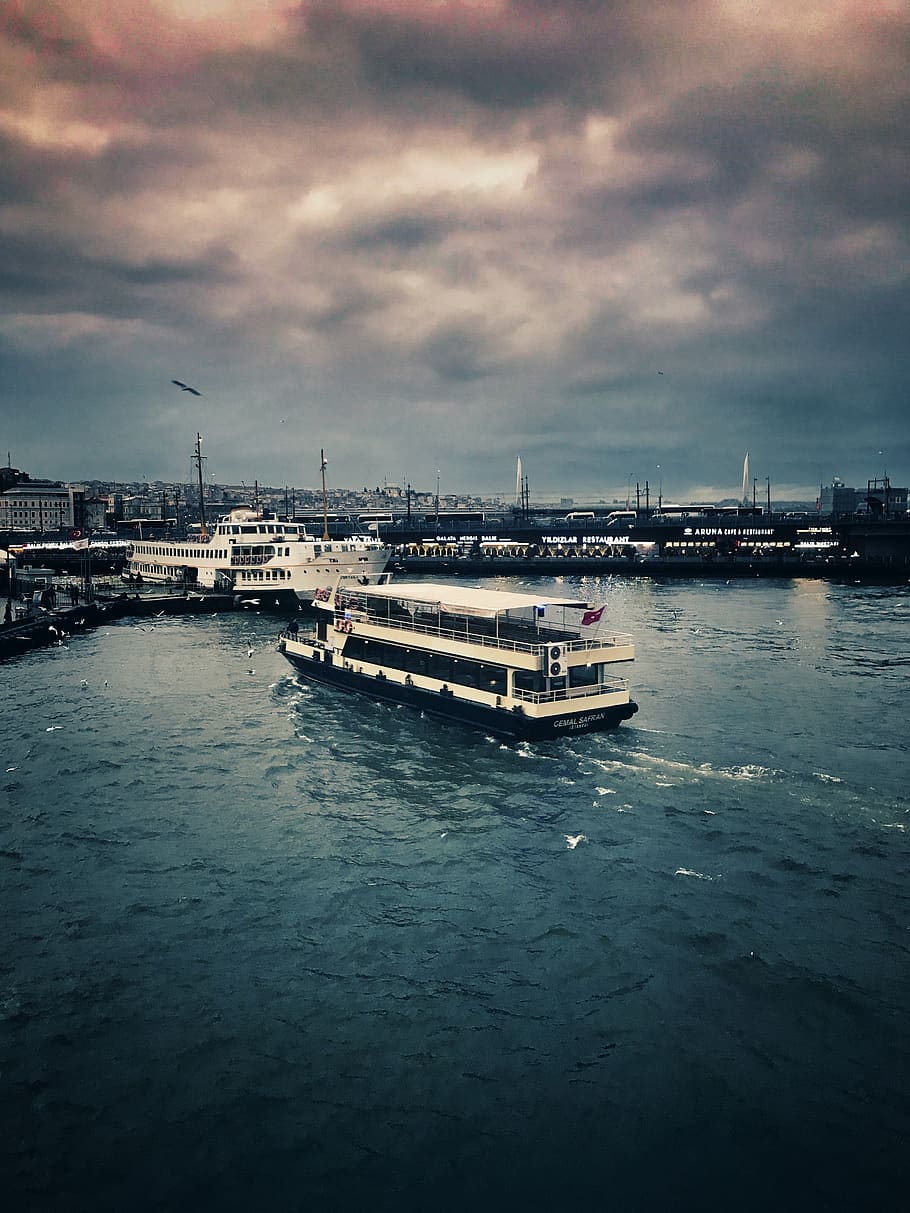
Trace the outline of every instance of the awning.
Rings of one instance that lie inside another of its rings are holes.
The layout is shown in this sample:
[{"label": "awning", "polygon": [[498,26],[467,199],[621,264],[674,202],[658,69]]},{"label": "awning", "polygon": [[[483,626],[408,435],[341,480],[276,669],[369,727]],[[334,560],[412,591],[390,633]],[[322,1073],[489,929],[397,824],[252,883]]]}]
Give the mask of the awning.
[{"label": "awning", "polygon": [[515,610],[532,611],[535,607],[558,606],[587,609],[588,603],[573,597],[556,596],[549,594],[536,594],[426,582],[395,582],[355,589],[359,596],[370,598],[381,598],[417,604],[448,612],[490,618]]}]

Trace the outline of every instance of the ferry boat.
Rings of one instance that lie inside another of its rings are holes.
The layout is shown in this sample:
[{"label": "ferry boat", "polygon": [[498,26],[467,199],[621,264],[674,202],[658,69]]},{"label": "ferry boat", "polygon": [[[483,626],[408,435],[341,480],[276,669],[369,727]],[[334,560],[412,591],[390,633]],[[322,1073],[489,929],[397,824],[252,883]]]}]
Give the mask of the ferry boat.
[{"label": "ferry boat", "polygon": [[304,523],[267,518],[249,507],[236,507],[217,521],[210,534],[181,540],[154,538],[134,541],[127,552],[130,578],[150,582],[170,582],[232,594],[242,601],[254,598],[278,605],[311,603],[316,588],[337,577],[355,582],[372,580],[387,567],[392,550],[376,538],[360,535],[322,540],[311,535]]},{"label": "ferry boat", "polygon": [[494,735],[539,740],[614,728],[639,710],[630,697],[628,681],[612,672],[616,666],[635,659],[631,635],[603,629],[603,611],[575,598],[426,582],[394,582],[387,576],[374,584],[352,588],[338,584],[317,589],[313,602],[316,624],[304,634],[295,620],[279,636],[278,649],[304,678],[417,708],[432,715],[482,729]]}]

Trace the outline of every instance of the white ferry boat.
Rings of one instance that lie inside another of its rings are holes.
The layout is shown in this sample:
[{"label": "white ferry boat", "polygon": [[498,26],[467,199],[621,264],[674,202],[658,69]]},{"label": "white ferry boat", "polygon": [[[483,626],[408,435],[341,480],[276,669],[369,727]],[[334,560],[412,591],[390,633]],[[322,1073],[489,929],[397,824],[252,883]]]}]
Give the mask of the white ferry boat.
[{"label": "white ferry boat", "polygon": [[498,735],[536,740],[614,728],[637,712],[627,680],[612,673],[615,666],[635,659],[631,636],[603,629],[603,607],[597,610],[574,598],[425,582],[393,582],[386,578],[379,583],[354,589],[336,584],[318,589],[314,597],[317,619],[312,631],[304,634],[295,620],[279,636],[278,648],[304,678],[406,705]]},{"label": "white ferry boat", "polygon": [[304,523],[267,518],[247,507],[239,507],[220,518],[208,536],[178,540],[154,538],[134,541],[128,551],[128,575],[144,582],[168,582],[229,593],[242,600],[256,598],[269,604],[310,603],[317,587],[338,577],[355,582],[372,580],[386,568],[392,550],[375,538],[360,535],[324,540],[312,536]]}]

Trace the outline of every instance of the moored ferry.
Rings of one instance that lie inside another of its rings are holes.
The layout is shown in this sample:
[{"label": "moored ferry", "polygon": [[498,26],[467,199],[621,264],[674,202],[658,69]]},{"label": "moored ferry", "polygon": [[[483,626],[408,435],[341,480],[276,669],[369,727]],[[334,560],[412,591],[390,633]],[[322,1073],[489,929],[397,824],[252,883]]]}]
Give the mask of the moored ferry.
[{"label": "moored ferry", "polygon": [[574,598],[425,582],[384,581],[354,588],[336,583],[318,588],[313,600],[318,621],[304,634],[295,620],[279,636],[278,649],[304,678],[421,709],[432,715],[482,729],[494,735],[538,740],[614,728],[638,711],[630,697],[628,681],[613,672],[616,667],[635,658],[632,636],[603,628],[604,611]]},{"label": "moored ferry", "polygon": [[174,582],[195,588],[216,590],[245,600],[255,596],[265,602],[283,604],[310,603],[317,588],[336,578],[357,582],[374,578],[386,568],[392,550],[375,538],[357,534],[344,538],[320,539],[313,536],[304,523],[267,518],[248,507],[237,507],[219,519],[209,535],[172,541],[158,538],[134,541],[128,552],[128,567],[131,578],[151,582]]}]

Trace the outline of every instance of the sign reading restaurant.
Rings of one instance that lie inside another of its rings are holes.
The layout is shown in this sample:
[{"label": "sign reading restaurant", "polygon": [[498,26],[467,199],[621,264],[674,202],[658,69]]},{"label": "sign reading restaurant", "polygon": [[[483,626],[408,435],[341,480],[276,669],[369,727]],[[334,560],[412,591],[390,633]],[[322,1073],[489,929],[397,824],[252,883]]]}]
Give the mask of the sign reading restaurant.
[{"label": "sign reading restaurant", "polygon": [[697,538],[721,537],[742,538],[773,538],[775,533],[773,527],[728,527],[717,526],[713,527],[701,527],[685,528],[683,534]]}]

